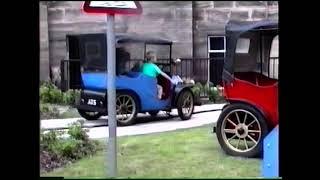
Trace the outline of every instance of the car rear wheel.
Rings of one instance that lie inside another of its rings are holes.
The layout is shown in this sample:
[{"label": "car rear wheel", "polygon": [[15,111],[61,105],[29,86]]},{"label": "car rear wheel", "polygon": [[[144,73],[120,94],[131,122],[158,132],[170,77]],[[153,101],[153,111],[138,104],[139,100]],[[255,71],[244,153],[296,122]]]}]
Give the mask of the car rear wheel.
[{"label": "car rear wheel", "polygon": [[261,113],[257,110],[249,105],[243,104],[229,104],[221,113],[217,122],[216,131],[216,135],[219,143],[223,150],[228,154],[233,156],[250,157],[248,158],[260,156],[262,154],[263,146],[263,138],[267,135],[268,131],[268,127],[266,123],[265,119]]},{"label": "car rear wheel", "polygon": [[122,126],[126,126],[134,124],[138,111],[138,106],[137,101],[135,96],[129,93],[118,93],[116,99],[116,111],[117,121],[118,125]]},{"label": "car rear wheel", "polygon": [[193,95],[190,90],[186,90],[182,92],[181,93],[178,98],[177,104],[177,108],[179,117],[183,120],[187,120],[190,119],[193,113],[194,107],[194,99]]},{"label": "car rear wheel", "polygon": [[97,112],[86,111],[79,109],[78,110],[78,111],[81,116],[82,117],[86,119],[87,120],[95,120],[99,119],[102,115],[101,113]]}]

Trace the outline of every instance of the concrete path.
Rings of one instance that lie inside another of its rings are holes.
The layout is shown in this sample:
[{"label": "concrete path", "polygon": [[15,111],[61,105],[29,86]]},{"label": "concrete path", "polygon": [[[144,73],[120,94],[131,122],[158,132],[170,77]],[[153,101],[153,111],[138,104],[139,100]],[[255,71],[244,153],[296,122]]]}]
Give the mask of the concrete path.
[{"label": "concrete path", "polygon": [[[142,124],[138,124],[131,126],[121,127],[117,127],[117,137],[121,136],[138,135],[154,133],[183,129],[202,126],[203,125],[212,124],[212,128],[213,127],[217,120],[219,116],[221,111],[216,111],[212,112],[208,112],[204,113],[194,114],[190,120],[182,121],[181,121],[179,117],[176,117],[168,120],[160,121],[155,121]],[[89,137],[95,139],[108,137],[109,133],[108,127],[106,126],[102,127],[90,128],[88,133]]]},{"label": "concrete path", "polygon": [[[137,124],[129,126],[121,127],[117,127],[117,136],[123,136],[145,134],[161,132],[187,128],[196,127],[208,124],[214,124],[217,120],[221,112],[221,108],[222,108],[224,104],[209,104],[211,105],[196,106],[191,120],[181,121],[179,117],[176,109],[172,111],[171,115],[174,117],[168,117],[164,112],[160,112],[158,116],[154,118],[146,114],[139,114],[137,120]],[[83,118],[75,118],[47,120],[41,120],[41,128],[46,130],[53,129],[67,129],[70,123],[75,122],[79,120],[83,120],[85,121],[83,126],[84,128],[88,128],[89,130],[88,134],[90,138],[103,138],[108,137],[107,116],[102,116],[99,120],[93,121],[86,121]]]}]

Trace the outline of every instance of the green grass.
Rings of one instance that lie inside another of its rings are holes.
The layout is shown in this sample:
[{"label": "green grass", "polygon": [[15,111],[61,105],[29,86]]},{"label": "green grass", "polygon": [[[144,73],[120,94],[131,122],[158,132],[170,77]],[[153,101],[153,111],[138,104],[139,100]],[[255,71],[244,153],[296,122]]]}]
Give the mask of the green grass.
[{"label": "green grass", "polygon": [[[132,178],[221,178],[256,177],[260,177],[260,159],[252,159],[233,157],[225,155],[217,141],[215,134],[211,133],[211,126],[204,127],[153,134],[149,135],[122,137],[118,138],[118,177],[125,178],[129,177]],[[67,178],[84,177],[82,178],[107,177],[106,170],[106,153],[101,150],[98,154],[92,157],[82,159],[75,163],[68,166],[43,175],[41,176],[62,176]]]}]

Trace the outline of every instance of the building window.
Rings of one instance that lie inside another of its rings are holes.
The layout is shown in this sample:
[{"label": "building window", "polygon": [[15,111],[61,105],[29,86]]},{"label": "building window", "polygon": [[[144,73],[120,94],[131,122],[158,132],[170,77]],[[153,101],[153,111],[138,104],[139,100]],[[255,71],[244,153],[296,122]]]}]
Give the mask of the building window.
[{"label": "building window", "polygon": [[210,58],[210,53],[225,53],[226,51],[226,43],[225,36],[208,36],[208,50],[209,56]]},{"label": "building window", "polygon": [[226,50],[226,40],[225,36],[208,36],[208,58],[210,58],[208,65],[208,80],[215,85],[223,83],[222,82],[222,72],[223,66]]}]

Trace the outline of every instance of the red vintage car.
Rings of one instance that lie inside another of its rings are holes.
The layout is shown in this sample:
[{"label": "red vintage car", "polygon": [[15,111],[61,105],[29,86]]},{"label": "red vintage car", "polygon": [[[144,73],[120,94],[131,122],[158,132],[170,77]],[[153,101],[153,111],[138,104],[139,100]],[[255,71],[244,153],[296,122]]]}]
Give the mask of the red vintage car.
[{"label": "red vintage car", "polygon": [[217,122],[215,129],[218,140],[223,150],[229,155],[247,157],[256,157],[262,154],[263,150],[263,139],[278,123],[278,64],[279,60],[278,55],[278,23],[273,21],[265,20],[264,21],[248,22],[241,22],[229,21],[226,27],[227,49],[223,72],[223,93],[228,103],[223,109]]}]

